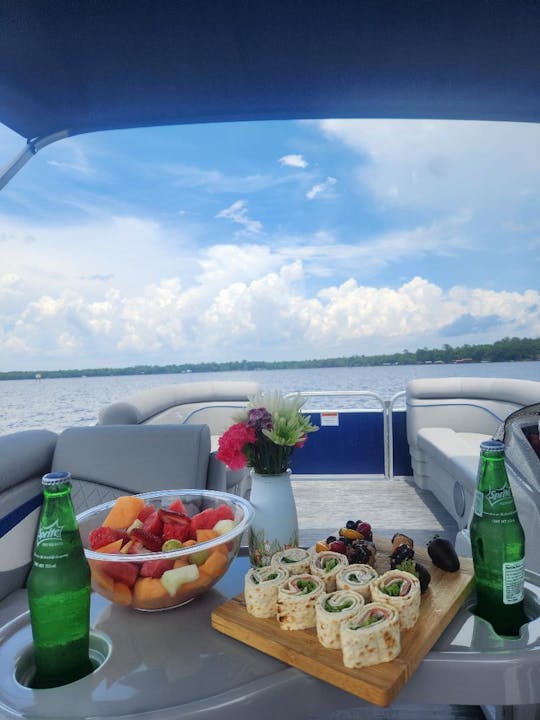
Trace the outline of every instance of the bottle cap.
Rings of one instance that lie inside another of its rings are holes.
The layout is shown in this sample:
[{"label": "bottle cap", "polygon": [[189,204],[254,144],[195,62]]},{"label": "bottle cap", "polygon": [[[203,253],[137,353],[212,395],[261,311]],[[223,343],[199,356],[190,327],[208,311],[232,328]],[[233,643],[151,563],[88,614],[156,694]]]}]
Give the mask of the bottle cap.
[{"label": "bottle cap", "polygon": [[505,452],[505,446],[503,442],[496,440],[487,440],[481,442],[480,447],[481,451],[500,452]]},{"label": "bottle cap", "polygon": [[54,472],[46,474],[42,478],[42,485],[47,486],[63,483],[70,482],[71,478],[71,472]]}]

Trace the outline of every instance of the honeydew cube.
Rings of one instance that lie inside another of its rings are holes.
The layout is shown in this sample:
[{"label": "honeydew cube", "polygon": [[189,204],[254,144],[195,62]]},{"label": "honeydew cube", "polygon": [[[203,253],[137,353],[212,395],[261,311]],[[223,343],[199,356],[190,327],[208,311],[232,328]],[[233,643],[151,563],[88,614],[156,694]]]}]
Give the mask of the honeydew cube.
[{"label": "honeydew cube", "polygon": [[144,523],[140,520],[136,518],[128,528],[126,532],[127,532],[128,536],[134,529],[142,528]]},{"label": "honeydew cube", "polygon": [[230,531],[234,528],[236,524],[234,520],[228,519],[219,520],[214,526],[213,529],[218,535],[223,535]]},{"label": "honeydew cube", "polygon": [[199,576],[199,569],[197,565],[193,564],[186,565],[165,571],[161,577],[161,583],[169,594],[169,595],[174,596],[182,584],[195,581]]}]

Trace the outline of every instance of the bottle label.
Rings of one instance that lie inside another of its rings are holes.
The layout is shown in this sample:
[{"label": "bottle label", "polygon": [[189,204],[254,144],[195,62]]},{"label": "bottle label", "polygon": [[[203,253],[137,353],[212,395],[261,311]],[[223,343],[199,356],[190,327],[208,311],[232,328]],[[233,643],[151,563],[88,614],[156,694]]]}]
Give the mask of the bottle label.
[{"label": "bottle label", "polygon": [[48,526],[40,526],[37,533],[35,547],[37,548],[46,542],[48,546],[52,547],[61,543],[62,539],[62,533],[65,527],[60,525],[58,519],[55,519],[53,523]]},{"label": "bottle label", "polygon": [[508,605],[517,603],[523,601],[523,596],[525,569],[523,557],[521,560],[503,563],[503,603]]},{"label": "bottle label", "polygon": [[508,502],[509,500],[513,503],[513,498],[510,487],[507,483],[504,487],[497,489],[490,489],[486,494],[486,498],[491,507],[494,507],[500,504]]}]

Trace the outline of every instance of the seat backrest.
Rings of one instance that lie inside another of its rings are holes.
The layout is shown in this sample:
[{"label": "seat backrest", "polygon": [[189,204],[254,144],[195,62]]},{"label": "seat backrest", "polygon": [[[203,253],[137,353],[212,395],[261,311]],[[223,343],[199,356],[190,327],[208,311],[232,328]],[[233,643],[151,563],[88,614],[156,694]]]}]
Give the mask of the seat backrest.
[{"label": "seat backrest", "polygon": [[56,433],[45,430],[30,430],[0,436],[0,600],[14,590],[23,586],[30,566],[32,551],[42,498],[41,477],[50,470],[57,437]]},{"label": "seat backrest", "polygon": [[63,431],[58,438],[52,464],[52,471],[70,471],[73,479],[73,502],[77,513],[92,506],[114,499],[120,495],[165,489],[218,487],[210,478],[210,432],[206,425],[100,425],[89,427],[73,427]]},{"label": "seat backrest", "polygon": [[501,423],[509,414],[526,405],[540,400],[540,383],[526,380],[499,378],[451,377],[447,378],[416,379],[408,382],[406,391],[407,433],[409,443],[415,445],[419,429],[430,427],[446,427],[458,432],[472,432],[493,435]]},{"label": "seat backrest", "polygon": [[210,381],[203,382],[193,382],[157,387],[145,390],[121,401],[115,402],[99,411],[99,425],[122,424],[162,423],[183,422],[184,418],[195,409],[215,403],[221,404],[229,402],[234,402],[241,406],[247,402],[249,396],[255,395],[260,389],[258,383],[246,381]]}]

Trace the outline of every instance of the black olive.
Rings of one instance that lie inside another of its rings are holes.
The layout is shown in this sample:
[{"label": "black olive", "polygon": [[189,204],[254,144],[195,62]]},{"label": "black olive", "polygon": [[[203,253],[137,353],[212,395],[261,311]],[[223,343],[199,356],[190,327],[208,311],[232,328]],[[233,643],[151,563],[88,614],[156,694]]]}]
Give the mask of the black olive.
[{"label": "black olive", "polygon": [[356,529],[356,522],[352,520],[348,520],[346,523],[346,528],[351,529]]},{"label": "black olive", "polygon": [[450,572],[456,572],[460,567],[460,562],[454,547],[452,543],[447,539],[436,536],[427,543],[427,551],[434,565],[443,570]]},{"label": "black olive", "polygon": [[326,544],[328,545],[332,542],[336,541],[338,539],[334,536],[332,535],[326,538]]}]

